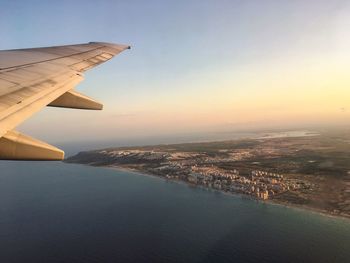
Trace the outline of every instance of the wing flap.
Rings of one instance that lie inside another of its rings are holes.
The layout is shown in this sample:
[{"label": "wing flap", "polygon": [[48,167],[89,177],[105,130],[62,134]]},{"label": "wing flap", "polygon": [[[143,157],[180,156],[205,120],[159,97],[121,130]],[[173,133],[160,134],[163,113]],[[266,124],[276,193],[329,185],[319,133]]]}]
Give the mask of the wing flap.
[{"label": "wing flap", "polygon": [[4,136],[0,138],[0,159],[7,160],[64,160],[64,152],[61,150],[51,145],[15,131],[8,131]]},{"label": "wing flap", "polygon": [[47,106],[56,107],[71,108],[76,109],[97,110],[102,110],[104,106],[100,103],[78,92],[71,90],[65,93],[49,104]]},{"label": "wing flap", "polygon": [[[8,94],[0,98],[0,102],[8,106],[0,112],[0,137],[10,130],[14,129],[16,126],[47,105],[69,90],[73,89],[75,85],[79,83],[83,79],[82,76],[78,75],[74,72],[68,72],[64,75],[61,75],[56,78],[41,82],[31,89],[31,87],[27,87],[17,91],[17,92]],[[22,95],[14,97],[17,93]],[[30,94],[24,97],[24,93]]]}]

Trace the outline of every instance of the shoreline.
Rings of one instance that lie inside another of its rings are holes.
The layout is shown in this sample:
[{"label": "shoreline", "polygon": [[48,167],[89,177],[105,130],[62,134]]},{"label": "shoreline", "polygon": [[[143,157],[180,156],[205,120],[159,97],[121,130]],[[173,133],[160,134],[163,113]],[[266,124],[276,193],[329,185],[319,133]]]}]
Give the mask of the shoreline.
[{"label": "shoreline", "polygon": [[179,180],[169,179],[140,170],[134,169],[135,168],[122,167],[113,165],[101,166],[96,166],[88,164],[80,164],[82,165],[86,165],[90,166],[106,168],[115,170],[120,171],[136,173],[143,176],[149,176],[149,177],[181,184],[185,185],[217,192],[227,195],[234,196],[238,196],[249,199],[252,201],[256,201],[260,203],[264,203],[268,204],[301,211],[315,214],[324,216],[330,218],[345,220],[350,221],[350,216],[344,215],[338,215],[329,213],[328,211],[312,207],[301,205],[286,203],[279,201],[275,201],[271,199],[267,200],[260,200],[248,195],[239,193],[225,191],[212,188],[205,187],[200,185],[191,184],[187,182]]}]

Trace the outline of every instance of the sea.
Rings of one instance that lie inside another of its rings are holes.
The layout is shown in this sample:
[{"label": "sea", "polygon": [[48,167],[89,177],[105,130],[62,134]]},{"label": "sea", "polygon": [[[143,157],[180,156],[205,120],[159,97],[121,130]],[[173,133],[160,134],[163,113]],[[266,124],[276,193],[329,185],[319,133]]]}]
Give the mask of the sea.
[{"label": "sea", "polygon": [[58,162],[24,162],[0,161],[0,262],[77,262],[221,262],[350,262],[350,220],[322,215],[318,213],[255,201],[238,195],[230,195],[211,190],[191,186],[133,172]]}]

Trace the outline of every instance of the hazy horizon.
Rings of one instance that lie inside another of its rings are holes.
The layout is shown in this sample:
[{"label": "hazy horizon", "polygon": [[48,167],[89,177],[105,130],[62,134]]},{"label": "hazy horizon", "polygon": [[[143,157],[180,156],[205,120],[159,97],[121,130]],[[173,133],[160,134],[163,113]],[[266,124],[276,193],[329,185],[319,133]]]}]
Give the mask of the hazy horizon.
[{"label": "hazy horizon", "polygon": [[85,79],[76,89],[104,103],[105,109],[97,112],[49,108],[37,114],[20,126],[20,130],[32,136],[51,142],[60,142],[138,138],[150,136],[172,136],[176,134],[189,134],[262,129],[299,129],[315,126],[331,126],[348,125],[350,118],[350,76],[348,72],[350,65],[350,38],[348,32],[350,24],[350,5],[348,1],[219,1],[192,1],[167,2],[159,1],[70,1],[50,2],[26,1],[2,1],[0,12],[1,49],[8,49],[80,43],[92,41],[105,41],[132,45],[132,49],[121,54],[109,62],[86,73]]}]

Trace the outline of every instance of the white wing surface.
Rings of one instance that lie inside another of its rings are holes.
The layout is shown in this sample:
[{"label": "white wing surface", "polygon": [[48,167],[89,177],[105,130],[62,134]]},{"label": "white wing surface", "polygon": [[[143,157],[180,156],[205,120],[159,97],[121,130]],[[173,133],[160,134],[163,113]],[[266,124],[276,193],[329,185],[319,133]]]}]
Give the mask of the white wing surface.
[{"label": "white wing surface", "polygon": [[78,83],[83,80],[83,73],[88,70],[110,59],[131,46],[97,42],[91,42],[87,44],[25,49],[0,51],[0,159],[15,160],[63,160],[64,152],[50,145],[15,131],[14,128],[32,115],[46,106],[98,110],[102,110],[102,105],[92,99],[73,90]]}]

